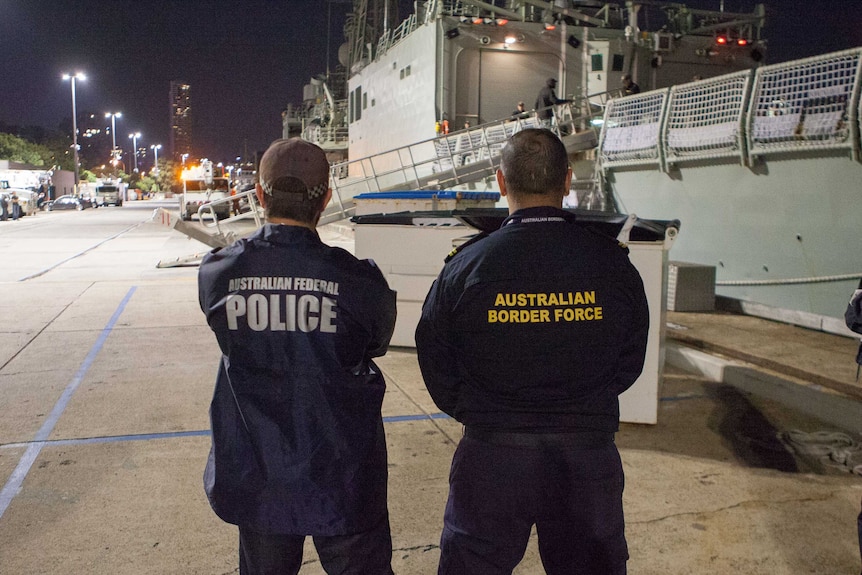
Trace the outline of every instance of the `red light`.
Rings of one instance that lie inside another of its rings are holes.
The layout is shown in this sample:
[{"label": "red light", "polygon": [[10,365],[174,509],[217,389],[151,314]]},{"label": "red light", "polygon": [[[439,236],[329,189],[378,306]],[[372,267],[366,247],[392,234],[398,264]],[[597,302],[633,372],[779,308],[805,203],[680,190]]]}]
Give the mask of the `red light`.
[{"label": "red light", "polygon": [[507,24],[508,23],[508,19],[501,18],[496,20],[496,24],[499,26],[503,26]]},{"label": "red light", "polygon": [[722,45],[726,45],[728,41],[726,36],[718,36],[716,39],[717,44]]},{"label": "red light", "polygon": [[748,45],[748,41],[745,39],[741,38],[737,40],[737,44],[740,46],[744,46]]},{"label": "red light", "polygon": [[556,26],[553,24],[549,23],[545,23],[544,25],[544,29],[548,31],[550,31],[555,30]]},{"label": "red light", "polygon": [[476,25],[483,24],[484,22],[484,18],[480,17],[474,17],[472,21],[473,24]]}]

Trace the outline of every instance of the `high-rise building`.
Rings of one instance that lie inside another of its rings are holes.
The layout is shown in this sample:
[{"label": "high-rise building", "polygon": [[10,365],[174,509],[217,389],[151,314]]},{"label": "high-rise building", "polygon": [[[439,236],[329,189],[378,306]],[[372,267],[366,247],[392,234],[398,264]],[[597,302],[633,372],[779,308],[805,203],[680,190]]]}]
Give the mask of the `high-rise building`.
[{"label": "high-rise building", "polygon": [[170,137],[170,151],[172,160],[179,161],[184,154],[191,155],[192,143],[192,126],[190,84],[172,80],[170,90],[171,128]]}]

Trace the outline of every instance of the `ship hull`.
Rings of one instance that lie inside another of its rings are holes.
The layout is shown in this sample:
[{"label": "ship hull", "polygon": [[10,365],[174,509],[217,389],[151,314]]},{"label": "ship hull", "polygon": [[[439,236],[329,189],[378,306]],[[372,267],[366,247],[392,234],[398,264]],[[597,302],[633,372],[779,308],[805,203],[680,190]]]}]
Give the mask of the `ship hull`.
[{"label": "ship hull", "polygon": [[[657,169],[615,170],[607,180],[622,209],[643,218],[681,220],[681,229],[672,254],[673,260],[716,266],[717,294],[776,307],[835,317],[843,315],[847,299],[859,281],[845,276],[862,273],[862,235],[858,232],[862,217],[862,164],[851,159],[848,154],[813,153],[783,157],[773,157],[750,168],[736,162],[688,164],[665,173]],[[737,281],[744,285],[727,285]]]}]

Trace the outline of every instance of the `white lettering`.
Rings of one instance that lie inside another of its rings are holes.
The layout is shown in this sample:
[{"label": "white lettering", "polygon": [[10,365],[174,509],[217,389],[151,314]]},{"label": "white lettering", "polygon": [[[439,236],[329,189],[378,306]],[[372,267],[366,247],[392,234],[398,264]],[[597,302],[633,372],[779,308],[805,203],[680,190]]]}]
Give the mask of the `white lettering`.
[{"label": "white lettering", "polygon": [[336,326],[334,322],[337,314],[335,309],[336,301],[328,297],[322,297],[322,308],[320,320],[320,331],[326,333],[336,333]]},{"label": "white lettering", "polygon": [[251,329],[255,331],[264,331],[267,327],[268,313],[268,309],[267,301],[264,295],[260,294],[252,294],[247,301],[247,314],[248,324]]},{"label": "white lettering", "polygon": [[237,295],[232,295],[227,298],[225,305],[227,317],[228,329],[233,330],[237,330],[238,328],[237,317],[245,315],[246,309],[246,302],[244,297]]},{"label": "white lettering", "polygon": [[301,331],[305,332],[309,332],[317,329],[319,322],[319,317],[310,315],[313,312],[318,314],[320,307],[320,302],[314,295],[304,295],[299,298],[298,305],[298,326]]},{"label": "white lettering", "polygon": [[281,319],[279,295],[275,294],[271,294],[269,299],[270,307],[270,325],[269,329],[272,331],[284,331],[286,327],[285,323]]}]

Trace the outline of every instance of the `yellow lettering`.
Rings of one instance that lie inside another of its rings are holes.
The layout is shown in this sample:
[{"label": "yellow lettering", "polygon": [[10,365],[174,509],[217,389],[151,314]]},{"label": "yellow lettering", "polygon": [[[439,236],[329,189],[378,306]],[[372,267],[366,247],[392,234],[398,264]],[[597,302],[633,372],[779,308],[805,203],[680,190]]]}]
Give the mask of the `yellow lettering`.
[{"label": "yellow lettering", "polygon": [[488,310],[488,323],[495,323],[498,321],[497,316],[497,311],[495,310]]},{"label": "yellow lettering", "polygon": [[596,320],[602,320],[603,318],[603,308],[600,306],[594,308],[594,316]]},{"label": "yellow lettering", "polygon": [[540,309],[541,322],[550,322],[550,315],[549,310],[545,309],[541,310]]},{"label": "yellow lettering", "polygon": [[548,305],[548,298],[547,294],[537,294],[536,298],[537,300],[537,305],[543,307]]},{"label": "yellow lettering", "polygon": [[503,294],[502,293],[498,293],[496,297],[494,305],[497,306],[504,306],[505,304],[505,299]]},{"label": "yellow lettering", "polygon": [[518,294],[517,297],[517,305],[522,307],[526,305],[527,305],[527,296],[524,294]]}]

